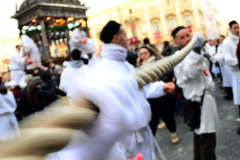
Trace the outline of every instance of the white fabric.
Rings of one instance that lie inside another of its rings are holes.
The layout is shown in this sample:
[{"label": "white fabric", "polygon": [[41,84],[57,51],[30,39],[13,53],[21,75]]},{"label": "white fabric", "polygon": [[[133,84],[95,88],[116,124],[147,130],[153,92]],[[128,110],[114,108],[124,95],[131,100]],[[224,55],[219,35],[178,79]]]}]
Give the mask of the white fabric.
[{"label": "white fabric", "polygon": [[[93,53],[96,51],[96,48],[92,40],[88,38],[87,37],[86,33],[83,31],[79,30],[79,28],[75,28],[77,29],[74,29],[71,37],[69,42],[70,48],[71,53],[74,49],[77,49],[82,52],[81,57],[84,57],[86,54]],[[87,43],[79,43],[79,41],[81,41],[85,39],[86,37],[87,39]]]},{"label": "white fabric", "polygon": [[[203,56],[198,54],[193,51],[191,51],[191,53],[180,63],[174,68],[175,75],[177,79],[177,85],[183,89],[183,93],[185,98],[188,100],[196,101],[200,101],[203,94],[206,93],[204,99],[203,104],[201,110],[201,121],[200,128],[194,131],[198,134],[209,133],[215,133],[217,130],[218,117],[217,108],[215,100],[215,98],[209,93],[214,91],[214,83],[212,79],[211,75],[209,71],[209,65],[207,60]],[[204,74],[203,70],[204,70],[208,73],[208,77]],[[174,53],[178,55],[178,52]]]},{"label": "white fabric", "polygon": [[[148,89],[140,90],[139,91],[137,82],[131,68],[123,61],[124,57],[120,56],[119,50],[112,49],[114,50],[109,50],[109,53],[105,52],[101,60],[88,75],[74,80],[71,82],[76,84],[75,88],[78,93],[76,98],[83,97],[89,100],[99,107],[100,111],[98,118],[90,128],[82,132],[81,134],[76,132],[73,137],[72,140],[67,147],[57,153],[47,158],[66,160],[70,159],[73,160],[114,160],[112,159],[121,160],[126,160],[126,151],[129,150],[134,155],[140,153],[144,153],[145,160],[151,160],[155,158],[152,135],[151,131],[148,126],[151,116],[151,112],[149,104],[146,99],[145,95],[154,95],[153,93],[146,93]],[[158,97],[162,95],[154,94]],[[136,133],[138,134],[138,138],[136,137]],[[156,85],[159,89],[159,85],[153,84]],[[115,48],[121,48],[120,46]]]},{"label": "white fabric", "polygon": [[81,77],[86,75],[89,71],[89,67],[85,65],[80,66],[82,67],[76,68],[75,68],[69,65],[69,66],[64,69],[61,75],[60,79],[60,83],[59,88],[67,94],[67,97],[72,97],[74,93],[75,87],[78,84],[76,83],[71,83],[71,81],[73,78],[74,80],[76,76],[77,77],[81,78]]},{"label": "white fabric", "polygon": [[[102,47],[102,52],[101,56],[104,58],[113,59],[111,60],[125,61],[126,59],[127,53],[127,49],[121,46],[114,44],[104,44]],[[108,54],[111,53],[114,52],[114,54]]]},{"label": "white fabric", "polygon": [[93,67],[97,65],[95,64],[98,64],[101,59],[102,58],[94,54],[92,58],[89,62],[88,65],[89,67]]},{"label": "white fabric", "polygon": [[219,63],[222,75],[222,86],[225,87],[232,87],[232,72],[231,67],[228,66],[225,61],[224,56],[223,50],[223,46],[220,42],[218,49],[218,52],[214,57],[215,60]]},{"label": "white fabric", "polygon": [[30,56],[29,59],[33,61],[33,62],[37,62],[37,63],[40,68],[41,64],[41,59],[38,47],[37,46],[33,40],[31,38],[26,35],[22,35],[21,38],[21,40],[24,52]]},{"label": "white fabric", "polygon": [[[210,56],[218,54],[217,53],[216,46],[215,45],[213,46],[208,45],[208,49],[209,53]],[[211,72],[215,74],[219,74],[220,72],[219,66],[218,68],[215,63],[212,65]]]},{"label": "white fabric", "polygon": [[19,85],[21,88],[21,89],[25,89],[23,88],[27,87],[28,83],[33,77],[31,74],[25,74],[27,75],[23,75],[25,76],[20,80]]},{"label": "white fabric", "polygon": [[14,114],[15,111],[17,107],[17,105],[12,92],[8,91],[6,95],[0,94],[0,141],[5,141],[11,139],[16,136],[19,135],[19,130],[18,123]]},{"label": "white fabric", "polygon": [[236,105],[240,105],[240,86],[239,88],[240,80],[240,71],[238,67],[238,60],[236,55],[237,47],[237,46],[239,42],[239,37],[234,35],[230,32],[229,33],[229,37],[226,38],[223,43],[223,48],[224,58],[226,62],[227,65],[231,67],[232,71],[232,84],[234,99],[234,104]]},{"label": "white fabric", "polygon": [[156,98],[157,97],[163,96],[167,93],[164,92],[163,86],[166,84],[162,81],[158,81],[158,82],[151,83],[146,86],[143,87],[143,88],[145,95],[146,99]]},{"label": "white fabric", "polygon": [[23,58],[22,49],[20,52],[17,50],[15,50],[15,51],[12,55],[10,59],[10,68],[11,80],[15,82],[16,82],[17,86],[22,78],[23,78],[24,74],[24,68],[25,58]]},{"label": "white fabric", "polygon": [[237,46],[239,42],[239,37],[234,35],[230,32],[229,33],[229,37],[226,38],[223,42],[223,51],[225,60],[228,66],[229,64],[230,68],[231,66],[233,70],[237,71],[239,70],[238,67],[238,60],[236,55],[237,47]]},{"label": "white fabric", "polygon": [[219,119],[216,105],[217,107],[216,101],[214,97],[211,93],[206,93],[204,97],[203,106],[202,104],[201,113],[201,119],[200,128],[195,130],[195,133],[199,135],[209,133],[215,133],[217,132]]}]

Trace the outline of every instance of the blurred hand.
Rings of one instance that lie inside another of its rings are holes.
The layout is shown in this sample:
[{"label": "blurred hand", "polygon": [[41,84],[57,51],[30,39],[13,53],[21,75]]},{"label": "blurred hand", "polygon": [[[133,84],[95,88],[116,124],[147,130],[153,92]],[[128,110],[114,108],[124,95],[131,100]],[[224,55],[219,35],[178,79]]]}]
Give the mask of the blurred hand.
[{"label": "blurred hand", "polygon": [[25,60],[26,59],[29,59],[29,56],[28,55],[24,55]]},{"label": "blurred hand", "polygon": [[137,62],[137,66],[141,66],[141,58],[139,56],[136,61],[137,61],[136,64]]},{"label": "blurred hand", "polygon": [[170,82],[168,83],[166,83],[163,87],[163,88],[166,93],[173,94],[175,90],[176,87],[174,83]]},{"label": "blurred hand", "polygon": [[85,38],[82,40],[83,43],[87,43],[88,39],[89,38]]},{"label": "blurred hand", "polygon": [[31,64],[34,62],[31,60],[27,60],[25,63],[26,65]]}]

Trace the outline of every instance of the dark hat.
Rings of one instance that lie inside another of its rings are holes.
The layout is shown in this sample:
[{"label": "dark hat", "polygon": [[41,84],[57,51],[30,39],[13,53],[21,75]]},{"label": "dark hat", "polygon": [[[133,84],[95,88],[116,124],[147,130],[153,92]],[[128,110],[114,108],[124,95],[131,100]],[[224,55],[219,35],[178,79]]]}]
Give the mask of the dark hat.
[{"label": "dark hat", "polygon": [[183,26],[180,26],[176,28],[171,32],[173,33],[171,33],[173,38],[175,39],[176,36],[179,31],[183,29],[187,29]]},{"label": "dark hat", "polygon": [[81,51],[77,50],[79,49],[74,49],[71,53],[71,58],[72,56],[73,60],[80,60],[81,56]]},{"label": "dark hat", "polygon": [[144,44],[150,44],[150,40],[147,38],[146,37],[143,41]]},{"label": "dark hat", "polygon": [[51,71],[46,70],[48,71],[44,71],[40,76],[41,80],[45,82],[47,82],[51,80],[52,76],[50,72]]},{"label": "dark hat", "polygon": [[114,21],[109,21],[103,29],[100,35],[101,42],[102,40],[105,43],[110,43],[112,40],[114,36],[115,35],[119,32],[121,25],[118,23]]},{"label": "dark hat", "polygon": [[0,85],[0,94],[4,94],[3,95],[7,94],[8,90],[7,89],[4,85]]}]

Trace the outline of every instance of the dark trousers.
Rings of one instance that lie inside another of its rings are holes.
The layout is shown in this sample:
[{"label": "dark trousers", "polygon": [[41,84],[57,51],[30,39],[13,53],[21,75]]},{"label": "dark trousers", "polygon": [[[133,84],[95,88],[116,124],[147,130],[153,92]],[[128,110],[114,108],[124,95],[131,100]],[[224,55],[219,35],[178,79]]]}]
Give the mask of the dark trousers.
[{"label": "dark trousers", "polygon": [[168,129],[171,133],[175,133],[176,131],[176,123],[174,115],[175,114],[176,104],[176,98],[172,95],[167,95],[165,96],[160,98],[154,99],[150,99],[149,102],[151,106],[152,116],[152,118],[149,124],[154,136],[155,136],[157,131],[157,127],[159,123],[160,117],[162,120],[166,125]]},{"label": "dark trousers", "polygon": [[194,160],[216,160],[215,147],[216,149],[216,133],[207,134],[197,135],[195,132],[194,135]]}]

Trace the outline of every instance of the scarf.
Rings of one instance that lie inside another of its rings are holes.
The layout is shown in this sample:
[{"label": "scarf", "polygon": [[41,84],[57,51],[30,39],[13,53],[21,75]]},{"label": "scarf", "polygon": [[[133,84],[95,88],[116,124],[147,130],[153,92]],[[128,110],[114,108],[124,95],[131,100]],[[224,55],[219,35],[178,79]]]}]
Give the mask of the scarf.
[{"label": "scarf", "polygon": [[84,62],[81,60],[74,60],[70,62],[70,67],[75,68],[80,68],[83,64],[84,66]]},{"label": "scarf", "polygon": [[127,56],[127,49],[119,45],[113,44],[104,44],[102,47],[102,54],[101,54],[103,58],[106,58],[119,61],[125,61]]},{"label": "scarf", "polygon": [[233,34],[230,32],[229,31],[229,35],[230,39],[237,43],[239,43],[239,36],[237,36]]},{"label": "scarf", "polygon": [[148,60],[142,62],[143,66],[144,65],[148,63],[152,62],[156,60],[156,57],[155,56],[151,56]]}]

